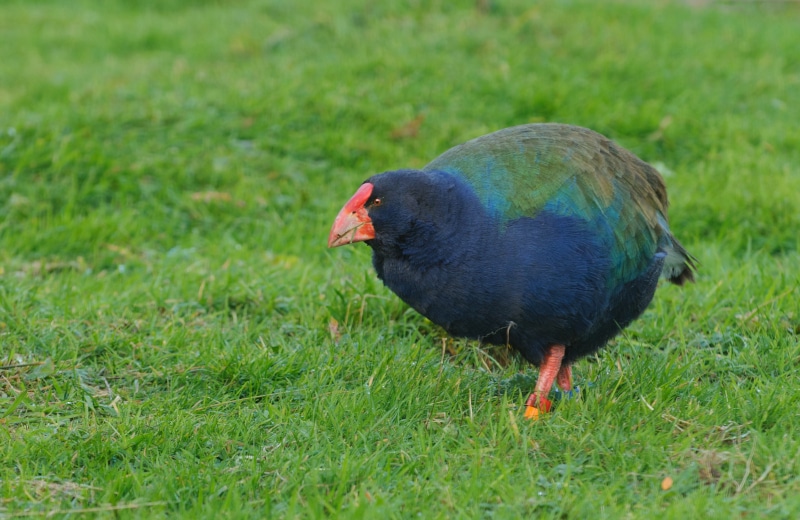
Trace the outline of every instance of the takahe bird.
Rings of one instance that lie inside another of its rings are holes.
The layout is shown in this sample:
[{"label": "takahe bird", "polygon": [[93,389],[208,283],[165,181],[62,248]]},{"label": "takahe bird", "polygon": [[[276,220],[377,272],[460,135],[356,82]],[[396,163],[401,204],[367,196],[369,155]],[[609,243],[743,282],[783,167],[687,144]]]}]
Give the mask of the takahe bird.
[{"label": "takahe bird", "polygon": [[500,130],[454,147],[420,170],[397,170],[374,175],[365,181],[337,215],[327,243],[330,248],[364,240],[373,249],[373,263],[380,279],[406,303],[453,335],[513,346],[530,362],[541,367],[537,383],[526,403],[526,418],[533,418],[550,409],[549,393],[555,379],[564,391],[572,390],[571,363],[598,350],[645,310],[654,295],[659,275],[678,285],[693,280],[694,260],[669,231],[667,216],[667,193],[662,177],[655,169],[604,136],[585,128],[559,124],[530,124]]}]

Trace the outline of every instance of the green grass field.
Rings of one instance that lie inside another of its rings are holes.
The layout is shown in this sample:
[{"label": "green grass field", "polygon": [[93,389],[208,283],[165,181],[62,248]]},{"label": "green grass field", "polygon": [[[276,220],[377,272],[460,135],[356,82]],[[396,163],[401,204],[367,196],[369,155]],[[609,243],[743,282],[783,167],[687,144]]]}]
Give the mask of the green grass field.
[{"label": "green grass field", "polygon": [[[0,517],[269,518],[800,518],[800,215],[800,6],[795,2],[401,1],[397,2],[242,0],[218,1],[8,1],[0,3]],[[504,127],[540,120],[584,125],[608,135],[664,171],[671,196],[671,228],[701,263],[697,283],[684,289],[663,284],[647,313],[604,351],[574,367],[580,398],[561,401],[548,419],[527,424],[521,408],[537,372],[507,351],[451,338],[404,305],[375,278],[367,246],[326,250],[326,237],[335,214],[364,178],[378,171],[422,165],[456,143]]]}]

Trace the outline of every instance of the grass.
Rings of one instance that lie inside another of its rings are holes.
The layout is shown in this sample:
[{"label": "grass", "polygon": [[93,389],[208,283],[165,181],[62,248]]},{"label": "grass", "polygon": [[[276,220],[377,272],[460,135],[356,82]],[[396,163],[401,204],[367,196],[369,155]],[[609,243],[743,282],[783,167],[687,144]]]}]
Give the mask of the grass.
[{"label": "grass", "polygon": [[[795,518],[800,516],[800,232],[800,69],[796,3],[523,1],[386,3],[260,0],[81,2],[7,1],[0,12],[0,516],[203,517],[489,518]],[[508,353],[450,339],[388,292],[372,273],[367,247],[325,250],[326,233],[338,209],[364,177],[381,170],[420,166],[458,142],[504,127],[534,121],[570,122],[600,130],[666,171],[673,231],[700,261],[699,282],[683,289],[663,285],[645,316],[600,354],[575,366],[580,398],[560,401],[553,416],[533,424],[522,422],[520,406],[535,381],[535,371]]]}]

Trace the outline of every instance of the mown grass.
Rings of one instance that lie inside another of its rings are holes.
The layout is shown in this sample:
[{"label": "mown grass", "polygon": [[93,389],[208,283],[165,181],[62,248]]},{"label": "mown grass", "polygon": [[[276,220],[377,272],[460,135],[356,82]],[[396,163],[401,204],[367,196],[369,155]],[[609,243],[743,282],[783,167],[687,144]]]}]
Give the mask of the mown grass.
[{"label": "mown grass", "polygon": [[[592,518],[794,518],[800,515],[800,289],[800,64],[797,4],[547,1],[365,3],[345,1],[3,2],[0,10],[0,516],[92,514],[105,517]],[[536,372],[503,351],[450,339],[399,301],[374,278],[366,247],[324,249],[331,218],[362,179],[379,170],[420,166],[451,146],[494,129],[533,121],[570,122],[602,131],[664,170],[672,199],[671,227],[700,262],[698,283],[682,289],[664,285],[644,317],[598,356],[576,365],[580,398],[561,401],[552,417],[534,424],[522,422],[521,406]]]}]

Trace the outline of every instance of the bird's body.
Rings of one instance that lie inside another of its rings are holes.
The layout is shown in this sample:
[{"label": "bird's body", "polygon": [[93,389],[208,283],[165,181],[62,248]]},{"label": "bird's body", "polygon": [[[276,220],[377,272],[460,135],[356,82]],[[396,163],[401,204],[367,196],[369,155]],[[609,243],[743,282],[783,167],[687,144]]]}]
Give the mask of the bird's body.
[{"label": "bird's body", "polygon": [[491,344],[511,344],[529,361],[543,367],[537,391],[529,401],[529,408],[548,391],[557,373],[561,386],[571,386],[569,367],[574,360],[596,351],[643,312],[652,299],[660,274],[677,284],[692,279],[692,259],[668,229],[666,189],[658,171],[598,133],[583,128],[556,124],[534,124],[505,129],[473,140],[449,150],[421,170],[399,170],[376,175],[367,180],[337,218],[328,243],[332,246],[363,240],[373,249],[373,262],[378,275],[388,287],[413,308],[455,336],[477,338]]}]

